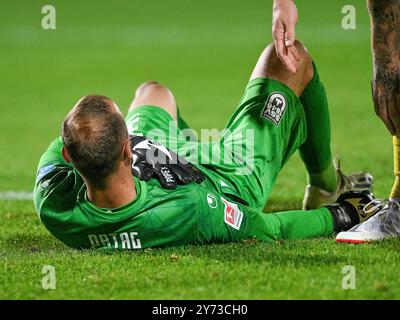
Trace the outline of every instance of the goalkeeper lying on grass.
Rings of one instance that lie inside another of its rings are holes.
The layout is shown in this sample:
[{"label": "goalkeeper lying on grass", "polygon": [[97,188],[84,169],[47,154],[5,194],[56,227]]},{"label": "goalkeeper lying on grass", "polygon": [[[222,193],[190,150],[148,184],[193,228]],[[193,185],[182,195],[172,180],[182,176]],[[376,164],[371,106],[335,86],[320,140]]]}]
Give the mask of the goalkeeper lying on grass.
[{"label": "goalkeeper lying on grass", "polygon": [[[367,205],[374,202],[372,194],[362,189],[371,189],[372,177],[367,174],[344,175],[332,160],[330,148],[330,125],[326,95],[314,64],[302,44],[296,42],[300,68],[296,74],[290,74],[278,59],[273,45],[268,46],[260,57],[238,107],[228,123],[227,128],[219,143],[210,144],[185,141],[180,133],[188,127],[179,115],[173,95],[167,88],[155,82],[148,82],[139,86],[125,121],[115,102],[108,98],[95,95],[83,97],[68,114],[62,125],[62,136],[53,142],[40,160],[34,193],[35,207],[44,225],[57,238],[69,246],[77,248],[99,248],[132,249],[176,245],[237,241],[254,237],[262,240],[293,239],[327,236],[350,228],[374,214],[374,210],[364,210]],[[309,178],[303,204],[304,211],[291,211],[267,214],[262,212],[278,174],[291,155],[298,150],[305,164]],[[231,161],[197,163],[195,158],[211,149],[232,157]],[[159,144],[146,138],[156,129],[164,139],[158,139]],[[255,145],[249,161],[243,161],[243,154],[249,151],[249,145]],[[238,137],[247,137],[246,132],[251,132],[254,140],[237,141]],[[173,152],[186,156],[193,165]],[[227,147],[232,145],[232,150],[225,152]]]}]

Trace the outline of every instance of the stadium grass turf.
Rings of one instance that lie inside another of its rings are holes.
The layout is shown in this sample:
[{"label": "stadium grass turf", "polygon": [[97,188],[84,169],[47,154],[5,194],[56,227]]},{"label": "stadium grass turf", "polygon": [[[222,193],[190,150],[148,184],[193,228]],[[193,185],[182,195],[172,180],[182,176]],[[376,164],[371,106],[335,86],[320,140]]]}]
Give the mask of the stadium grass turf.
[{"label": "stadium grass turf", "polygon": [[[183,115],[197,131],[202,128],[223,128],[239,99],[255,62],[264,45],[270,42],[271,0],[182,2],[177,0],[151,2],[133,1],[52,1],[57,11],[57,30],[43,31],[40,26],[42,1],[7,1],[0,3],[0,62],[2,95],[0,113],[0,191],[28,191],[32,189],[38,159],[51,140],[58,135],[62,119],[78,98],[89,93],[101,93],[111,97],[126,111],[135,89],[141,82],[152,79],[165,83],[174,91]],[[0,299],[398,299],[400,295],[398,239],[363,245],[336,244],[332,238],[266,243],[251,241],[221,245],[196,246],[117,253],[71,250],[56,240],[40,224],[31,201],[0,200]],[[368,15],[363,0],[325,2],[310,0],[298,4],[300,16],[297,35],[306,45],[317,63],[321,77],[326,86],[331,107],[333,151],[341,156],[344,172],[366,170],[376,176],[375,193],[379,198],[387,197],[392,182],[391,141],[383,125],[374,114],[369,87],[371,68]],[[299,157],[295,157],[284,167],[265,211],[281,211],[300,207],[306,179]],[[357,11],[357,30],[341,29],[341,8],[348,3],[354,5]],[[42,267],[53,265],[56,271],[56,290],[44,290],[41,285]],[[354,266],[356,271],[356,290],[342,290],[342,268],[347,265]]]}]

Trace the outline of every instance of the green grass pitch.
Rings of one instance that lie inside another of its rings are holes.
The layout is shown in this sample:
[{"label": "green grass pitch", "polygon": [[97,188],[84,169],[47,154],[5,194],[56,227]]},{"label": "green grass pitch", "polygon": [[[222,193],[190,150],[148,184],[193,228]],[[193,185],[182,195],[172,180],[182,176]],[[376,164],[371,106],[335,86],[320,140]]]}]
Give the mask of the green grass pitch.
[{"label": "green grass pitch", "polygon": [[[136,87],[142,82],[152,79],[166,83],[175,94],[183,115],[194,128],[223,128],[239,99],[260,52],[271,39],[271,0],[137,1],[71,1],[3,0],[0,4],[0,113],[0,191],[32,191],[37,163],[42,152],[59,133],[62,119],[79,97],[91,93],[99,93],[112,97],[125,112]],[[400,297],[400,281],[398,274],[400,241],[394,240],[365,245],[343,245],[335,243],[333,238],[267,243],[251,241],[224,245],[195,246],[108,254],[100,252],[71,250],[53,238],[39,222],[31,201],[1,199],[0,204],[0,299],[396,299]],[[318,65],[321,77],[326,86],[330,103],[332,126],[333,152],[341,156],[344,172],[367,170],[374,175],[376,197],[387,198],[392,182],[392,153],[391,140],[383,125],[374,113],[370,93],[371,62],[368,14],[364,0],[298,1],[299,17],[297,37],[304,42]],[[266,210],[273,211],[300,208],[307,177],[297,154],[287,165],[280,176]],[[56,7],[56,30],[44,31],[41,27],[41,7],[50,3]],[[345,30],[341,28],[342,7],[349,4],[356,8],[357,30]],[[48,264],[56,269],[56,290],[42,289],[42,268]],[[356,289],[344,291],[342,267],[352,265],[356,272]]]}]

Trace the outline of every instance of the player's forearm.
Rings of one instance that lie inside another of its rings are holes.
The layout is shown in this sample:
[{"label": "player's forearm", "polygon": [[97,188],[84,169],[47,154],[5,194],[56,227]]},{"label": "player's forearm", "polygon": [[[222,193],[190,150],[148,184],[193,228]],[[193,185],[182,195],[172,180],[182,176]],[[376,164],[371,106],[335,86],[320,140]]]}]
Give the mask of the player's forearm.
[{"label": "player's forearm", "polygon": [[383,84],[388,91],[391,91],[397,88],[400,69],[400,61],[399,57],[400,53],[400,0],[368,0],[368,5],[371,18],[372,48],[374,71],[374,75],[375,79]]}]

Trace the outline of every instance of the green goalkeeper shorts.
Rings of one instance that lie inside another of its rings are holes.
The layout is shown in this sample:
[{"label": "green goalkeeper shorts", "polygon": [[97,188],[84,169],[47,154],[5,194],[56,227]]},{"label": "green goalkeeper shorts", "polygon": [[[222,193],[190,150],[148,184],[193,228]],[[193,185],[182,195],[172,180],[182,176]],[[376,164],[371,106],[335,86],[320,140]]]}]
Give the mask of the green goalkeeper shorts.
[{"label": "green goalkeeper shorts", "polygon": [[226,188],[225,192],[234,194],[250,207],[261,211],[267,201],[278,174],[291,155],[303,144],[307,136],[305,114],[299,99],[290,88],[278,81],[267,78],[258,78],[249,82],[238,106],[226,126],[219,140],[215,142],[203,142],[198,140],[193,130],[189,128],[178,113],[178,120],[174,121],[170,114],[160,107],[154,106],[140,106],[130,111],[126,118],[129,133],[143,135],[156,140],[183,156],[196,165],[216,184]]}]

